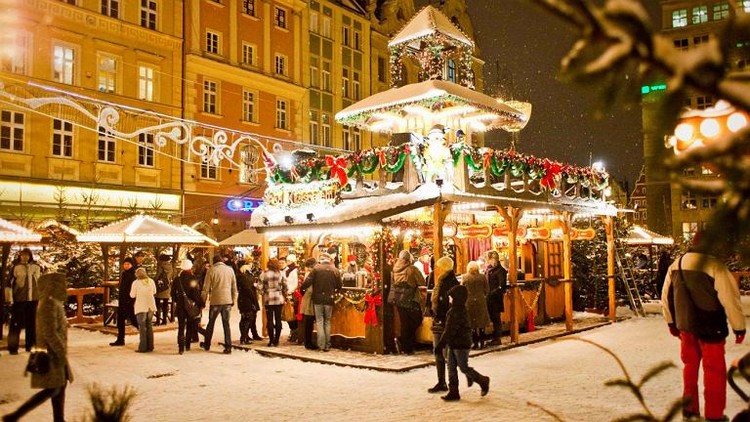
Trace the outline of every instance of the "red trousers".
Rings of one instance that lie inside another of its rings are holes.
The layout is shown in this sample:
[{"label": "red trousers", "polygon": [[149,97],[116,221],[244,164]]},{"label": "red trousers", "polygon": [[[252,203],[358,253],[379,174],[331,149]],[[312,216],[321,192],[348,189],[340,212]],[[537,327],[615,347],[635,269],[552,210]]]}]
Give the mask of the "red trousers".
[{"label": "red trousers", "polygon": [[698,380],[699,368],[702,360],[704,376],[705,419],[719,419],[723,417],[726,404],[726,380],[725,341],[708,343],[700,340],[692,333],[680,331],[681,345],[681,359],[684,365],[683,374],[683,398],[688,401],[685,407],[685,411],[696,415],[700,415],[700,401],[698,389]]}]

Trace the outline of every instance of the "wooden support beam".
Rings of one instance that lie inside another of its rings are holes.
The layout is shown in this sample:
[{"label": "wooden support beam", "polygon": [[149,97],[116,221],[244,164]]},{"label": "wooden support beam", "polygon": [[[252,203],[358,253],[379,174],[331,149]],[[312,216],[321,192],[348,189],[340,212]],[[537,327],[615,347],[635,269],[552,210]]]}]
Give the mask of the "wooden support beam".
[{"label": "wooden support beam", "polygon": [[516,240],[516,233],[518,225],[523,213],[521,209],[509,206],[505,207],[497,206],[498,212],[503,218],[508,226],[509,230],[508,236],[509,240],[509,253],[508,282],[510,294],[510,332],[511,342],[515,343],[519,343],[519,321],[515,311],[519,302],[517,280],[518,276],[517,271],[517,258],[518,254]]},{"label": "wooden support beam", "polygon": [[445,219],[450,212],[452,207],[452,203],[446,203],[438,202],[433,205],[433,258],[436,264],[442,255],[443,235],[443,227]]},{"label": "wooden support beam", "polygon": [[565,211],[561,215],[562,219],[563,239],[563,278],[566,280],[572,280],[564,282],[564,307],[566,331],[573,331],[573,294],[572,271],[572,255],[571,238],[570,234],[572,226],[572,219],[573,213]]},{"label": "wooden support beam", "polygon": [[607,272],[608,286],[609,308],[609,318],[613,323],[616,319],[616,300],[615,295],[616,285],[615,262],[615,250],[614,227],[614,219],[610,216],[604,216],[602,218],[605,228],[607,247]]}]

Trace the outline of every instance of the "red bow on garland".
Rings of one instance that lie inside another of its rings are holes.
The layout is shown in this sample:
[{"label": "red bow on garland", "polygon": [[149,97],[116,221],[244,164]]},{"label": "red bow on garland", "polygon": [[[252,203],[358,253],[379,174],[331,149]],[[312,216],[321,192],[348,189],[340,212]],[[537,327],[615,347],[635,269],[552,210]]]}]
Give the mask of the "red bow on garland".
[{"label": "red bow on garland", "polygon": [[348,183],[348,178],[346,170],[346,161],[343,157],[339,157],[335,158],[329,155],[325,157],[326,166],[330,167],[330,178],[336,177],[338,178],[342,187]]},{"label": "red bow on garland", "polygon": [[550,190],[554,190],[556,186],[555,177],[561,172],[562,168],[560,164],[556,162],[547,160],[545,159],[544,163],[544,167],[546,171],[544,176],[540,182],[540,184]]},{"label": "red bow on garland", "polygon": [[382,305],[382,294],[379,293],[372,297],[369,293],[366,293],[364,299],[367,304],[367,308],[365,312],[364,321],[365,325],[376,326],[378,325],[376,307]]}]

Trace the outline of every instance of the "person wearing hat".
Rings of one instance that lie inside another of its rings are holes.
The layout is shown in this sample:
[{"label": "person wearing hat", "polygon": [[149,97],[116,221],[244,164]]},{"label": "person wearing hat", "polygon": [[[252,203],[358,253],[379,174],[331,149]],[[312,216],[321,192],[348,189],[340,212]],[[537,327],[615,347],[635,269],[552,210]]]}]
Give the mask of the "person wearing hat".
[{"label": "person wearing hat", "polygon": [[438,379],[436,385],[428,389],[428,393],[437,393],[449,390],[446,382],[446,355],[445,350],[438,349],[438,343],[443,334],[449,305],[448,291],[459,284],[454,271],[454,260],[447,256],[444,256],[437,260],[435,271],[432,275],[434,282],[430,303],[432,318],[433,351],[435,358],[437,377]]},{"label": "person wearing hat", "polygon": [[342,289],[342,280],[339,272],[332,262],[332,257],[327,253],[321,253],[319,257],[319,263],[315,265],[310,273],[309,278],[304,281],[302,285],[302,290],[313,286],[312,301],[315,314],[318,333],[317,338],[317,347],[324,352],[329,351],[331,346],[330,327],[335,295]]},{"label": "person wearing hat", "polygon": [[392,275],[393,282],[391,287],[393,295],[393,302],[398,310],[401,331],[397,344],[401,352],[409,355],[414,353],[416,342],[416,332],[422,321],[422,303],[419,291],[419,286],[425,286],[425,281],[421,274],[413,264],[411,254],[406,250],[402,250],[397,260],[394,264]]},{"label": "person wearing hat", "polygon": [[134,311],[138,321],[139,337],[139,346],[136,351],[141,353],[152,352],[154,349],[154,344],[152,322],[154,313],[156,310],[156,303],[155,301],[156,287],[154,280],[149,277],[145,268],[142,267],[135,270],[136,279],[131,286],[130,297],[134,299]]},{"label": "person wearing hat", "polygon": [[177,341],[179,354],[190,350],[191,343],[190,339],[195,335],[197,328],[197,324],[201,317],[191,318],[187,313],[184,301],[186,297],[192,300],[203,309],[204,305],[202,299],[198,281],[192,272],[193,264],[190,260],[186,259],[181,262],[179,275],[174,279],[171,294],[172,300],[175,307],[175,313],[178,323],[178,332]]},{"label": "person wearing hat", "polygon": [[118,291],[117,326],[117,339],[109,345],[112,346],[123,346],[125,343],[126,321],[129,321],[134,327],[138,328],[138,323],[134,311],[134,303],[129,294],[133,283],[136,278],[135,273],[135,262],[133,258],[128,257],[123,260]]}]

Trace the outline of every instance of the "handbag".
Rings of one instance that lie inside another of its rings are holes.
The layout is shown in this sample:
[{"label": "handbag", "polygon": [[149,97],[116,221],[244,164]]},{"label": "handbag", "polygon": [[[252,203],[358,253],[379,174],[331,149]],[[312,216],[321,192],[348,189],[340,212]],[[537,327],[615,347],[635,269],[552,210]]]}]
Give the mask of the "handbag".
[{"label": "handbag", "polygon": [[24,374],[25,375],[29,373],[42,375],[48,373],[50,368],[50,358],[47,349],[32,349],[29,358]]},{"label": "handbag", "polygon": [[294,311],[294,307],[291,301],[287,300],[284,304],[282,308],[282,310],[281,317],[283,321],[296,321],[296,316]]},{"label": "handbag", "polygon": [[188,297],[184,291],[184,287],[181,280],[178,283],[180,287],[181,294],[183,298],[183,303],[184,309],[187,315],[191,319],[197,319],[201,317],[202,311],[201,307],[196,303],[196,301]]}]

